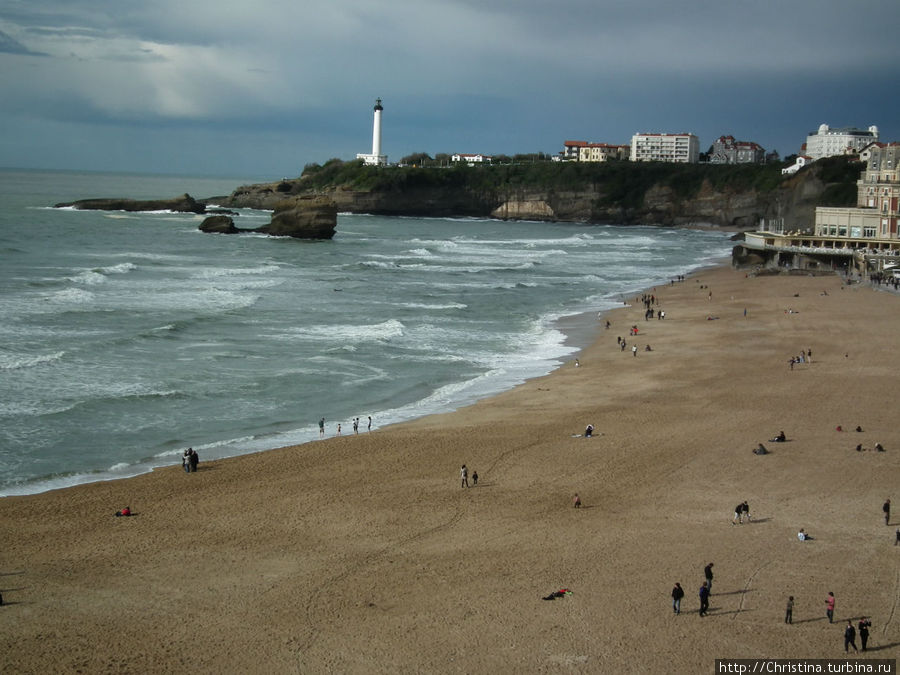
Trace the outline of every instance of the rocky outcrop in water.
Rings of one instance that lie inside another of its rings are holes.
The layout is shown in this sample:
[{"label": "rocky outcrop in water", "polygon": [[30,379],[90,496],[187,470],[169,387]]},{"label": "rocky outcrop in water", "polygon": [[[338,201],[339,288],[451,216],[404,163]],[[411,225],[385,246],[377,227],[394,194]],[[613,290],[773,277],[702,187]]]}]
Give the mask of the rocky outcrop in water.
[{"label": "rocky outcrop in water", "polygon": [[209,233],[230,234],[245,232],[253,232],[267,234],[271,236],[285,236],[302,239],[332,239],[335,233],[337,220],[337,208],[333,201],[323,197],[310,196],[283,199],[276,204],[269,224],[253,229],[244,229],[236,227],[231,217],[224,215],[218,215],[207,217],[199,227],[201,231]]},{"label": "rocky outcrop in water", "polygon": [[81,210],[100,210],[133,212],[160,211],[169,211],[202,214],[206,212],[206,205],[193,198],[186,193],[179,197],[165,200],[139,200],[116,198],[105,198],[85,199],[72,202],[55,204],[56,208],[73,208]]},{"label": "rocky outcrop in water", "polygon": [[268,225],[258,228],[259,232],[275,236],[288,236],[296,238],[313,239],[330,239],[334,236],[337,220],[338,209],[334,201],[324,197],[310,196],[279,201],[275,206],[271,221]]}]

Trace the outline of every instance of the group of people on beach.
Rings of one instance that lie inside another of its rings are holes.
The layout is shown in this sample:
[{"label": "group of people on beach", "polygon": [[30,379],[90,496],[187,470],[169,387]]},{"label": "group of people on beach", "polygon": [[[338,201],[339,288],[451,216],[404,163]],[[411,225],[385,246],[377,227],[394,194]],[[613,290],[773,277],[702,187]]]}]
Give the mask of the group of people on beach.
[{"label": "group of people on beach", "polygon": [[789,360],[789,365],[791,370],[793,370],[795,365],[803,364],[812,363],[811,356],[811,348],[807,350],[801,350],[800,354],[796,356],[792,356]]},{"label": "group of people on beach", "polygon": [[[319,431],[319,437],[322,438],[325,436],[325,418],[321,417],[318,423]],[[353,433],[359,435],[360,418],[357,417],[352,420],[352,425]],[[367,431],[371,432],[372,424],[372,416],[370,415],[367,419]],[[342,424],[338,422],[336,429],[336,435],[338,436],[342,435]]]},{"label": "group of people on beach", "polygon": [[183,452],[182,463],[183,468],[186,473],[196,472],[198,467],[199,459],[199,454],[190,447]]},{"label": "group of people on beach", "polygon": [[[706,616],[709,610],[709,601],[711,594],[714,575],[713,571],[714,563],[710,561],[704,568],[704,581],[700,587],[698,595],[700,602],[699,616],[703,617]],[[673,613],[678,616],[681,612],[681,602],[685,594],[680,582],[676,582],[671,592]]]},{"label": "group of people on beach", "polygon": [[[468,479],[468,468],[464,463],[461,467],[460,471],[461,487],[467,488],[470,487]],[[473,471],[472,476],[472,480],[473,486],[477,486],[478,482],[478,475],[477,471]]]}]

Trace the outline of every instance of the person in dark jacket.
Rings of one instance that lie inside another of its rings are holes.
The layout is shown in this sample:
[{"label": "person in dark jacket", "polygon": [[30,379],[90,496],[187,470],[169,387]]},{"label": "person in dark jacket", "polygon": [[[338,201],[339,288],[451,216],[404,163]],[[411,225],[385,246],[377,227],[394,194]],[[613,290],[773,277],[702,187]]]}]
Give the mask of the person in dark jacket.
[{"label": "person in dark jacket", "polygon": [[192,451],[192,452],[189,458],[190,470],[192,472],[196,472],[197,470],[199,460],[199,456],[196,451]]},{"label": "person in dark jacket", "polygon": [[681,601],[684,596],[684,592],[680,584],[676,582],[674,587],[671,593],[673,604],[673,611],[675,615],[680,614],[680,607]]},{"label": "person in dark jacket", "polygon": [[861,643],[861,647],[862,651],[866,651],[869,634],[869,629],[872,623],[865,617],[861,617],[858,623],[858,630]]},{"label": "person in dark jacket", "polygon": [[849,646],[853,646],[855,652],[859,652],[855,643],[856,631],[852,623],[852,620],[848,619],[847,625],[844,632],[844,640],[845,652],[849,652]]},{"label": "person in dark jacket", "polygon": [[702,617],[706,615],[708,611],[709,605],[709,597],[710,593],[706,582],[704,582],[699,591],[700,604],[700,608],[699,615]]}]

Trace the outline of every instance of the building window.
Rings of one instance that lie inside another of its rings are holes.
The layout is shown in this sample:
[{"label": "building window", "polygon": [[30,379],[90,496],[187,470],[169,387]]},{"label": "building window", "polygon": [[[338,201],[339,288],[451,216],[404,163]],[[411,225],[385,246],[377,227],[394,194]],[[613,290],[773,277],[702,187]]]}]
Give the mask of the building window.
[{"label": "building window", "polygon": [[863,236],[865,237],[874,238],[876,235],[876,228],[872,226],[868,226],[863,228]]}]

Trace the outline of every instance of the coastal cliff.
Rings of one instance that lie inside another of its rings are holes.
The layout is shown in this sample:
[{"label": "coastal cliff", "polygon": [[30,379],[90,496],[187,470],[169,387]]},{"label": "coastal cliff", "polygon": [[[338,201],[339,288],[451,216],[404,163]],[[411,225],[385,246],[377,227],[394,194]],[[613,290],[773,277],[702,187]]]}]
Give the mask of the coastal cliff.
[{"label": "coastal cliff", "polygon": [[300,178],[239,187],[231,195],[205,200],[225,207],[271,209],[287,197],[318,195],[330,198],[341,212],[424,217],[471,217],[607,224],[648,224],[664,226],[710,226],[736,230],[754,229],[761,219],[783,218],[795,230],[813,226],[816,205],[849,205],[855,202],[855,182],[860,172],[859,163],[845,158],[830,158],[813,164],[792,176],[782,176],[778,166],[738,166],[611,163],[594,165],[546,163],[542,165],[435,168],[399,167],[364,167],[355,162],[332,161],[321,167],[308,168]]}]

